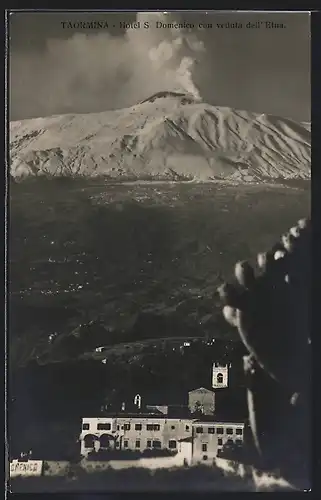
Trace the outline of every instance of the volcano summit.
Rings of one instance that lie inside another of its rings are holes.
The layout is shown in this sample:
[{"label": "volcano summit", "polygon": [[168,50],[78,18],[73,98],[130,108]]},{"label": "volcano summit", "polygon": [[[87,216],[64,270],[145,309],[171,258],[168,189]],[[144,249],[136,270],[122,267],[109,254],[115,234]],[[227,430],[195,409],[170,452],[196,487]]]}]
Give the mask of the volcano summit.
[{"label": "volcano summit", "polygon": [[111,179],[134,180],[189,180],[208,181],[217,179],[244,182],[257,182],[274,179],[309,179],[311,155],[310,148],[310,124],[294,122],[290,119],[209,105],[194,98],[190,95],[176,92],[160,92],[130,108],[86,114],[71,114],[10,122],[10,135],[11,175],[15,178],[44,175],[48,177],[67,176],[104,176]]}]

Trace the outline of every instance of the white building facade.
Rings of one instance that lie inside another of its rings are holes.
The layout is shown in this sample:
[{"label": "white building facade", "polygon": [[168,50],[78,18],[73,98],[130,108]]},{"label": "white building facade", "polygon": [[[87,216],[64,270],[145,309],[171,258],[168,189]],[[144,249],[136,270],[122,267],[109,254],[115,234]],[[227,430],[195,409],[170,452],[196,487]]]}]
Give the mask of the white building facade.
[{"label": "white building facade", "polygon": [[193,464],[201,463],[209,461],[212,464],[213,458],[217,457],[219,451],[223,449],[224,445],[229,444],[234,444],[242,446],[244,442],[244,422],[211,422],[197,421],[193,423],[193,438],[192,461]]},{"label": "white building facade", "polygon": [[244,423],[220,422],[211,422],[194,419],[163,418],[158,416],[125,416],[86,418],[82,418],[82,430],[80,435],[81,455],[85,457],[94,450],[129,450],[142,452],[149,449],[155,449],[169,450],[173,452],[180,452],[188,449],[186,459],[187,464],[203,462],[211,462],[218,452],[227,443],[243,444]]},{"label": "white building facade", "polygon": [[135,417],[127,416],[119,417],[112,417],[84,418],[82,424],[82,431],[80,435],[81,449],[81,455],[86,456],[91,450],[108,449],[128,450],[143,451],[149,449],[167,449],[177,451],[177,440],[192,436],[192,420],[188,419],[179,419],[156,417]]}]

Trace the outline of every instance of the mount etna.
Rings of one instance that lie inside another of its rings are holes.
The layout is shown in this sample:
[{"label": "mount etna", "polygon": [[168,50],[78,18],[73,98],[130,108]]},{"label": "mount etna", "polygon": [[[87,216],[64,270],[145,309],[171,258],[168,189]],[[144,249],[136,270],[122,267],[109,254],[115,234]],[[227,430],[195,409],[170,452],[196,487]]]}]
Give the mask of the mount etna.
[{"label": "mount etna", "polygon": [[10,122],[11,172],[14,179],[32,175],[57,176],[104,176],[111,179],[208,180],[222,179],[243,182],[263,181],[269,179],[308,179],[310,175],[310,124],[298,123],[288,119],[209,105],[187,94],[172,92],[161,92],[130,108],[99,113],[55,116]]}]

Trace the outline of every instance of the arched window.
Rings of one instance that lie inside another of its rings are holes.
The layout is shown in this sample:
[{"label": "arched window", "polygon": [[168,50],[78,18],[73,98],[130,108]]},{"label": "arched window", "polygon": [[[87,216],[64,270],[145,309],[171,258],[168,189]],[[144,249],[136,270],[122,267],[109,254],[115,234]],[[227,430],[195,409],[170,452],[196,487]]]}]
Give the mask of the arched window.
[{"label": "arched window", "polygon": [[100,447],[103,448],[109,448],[110,446],[110,436],[108,434],[104,434],[100,436]]},{"label": "arched window", "polygon": [[89,434],[84,437],[84,442],[85,448],[94,448],[95,436]]},{"label": "arched window", "polygon": [[222,373],[218,373],[217,376],[217,383],[219,384],[223,384],[223,375]]}]

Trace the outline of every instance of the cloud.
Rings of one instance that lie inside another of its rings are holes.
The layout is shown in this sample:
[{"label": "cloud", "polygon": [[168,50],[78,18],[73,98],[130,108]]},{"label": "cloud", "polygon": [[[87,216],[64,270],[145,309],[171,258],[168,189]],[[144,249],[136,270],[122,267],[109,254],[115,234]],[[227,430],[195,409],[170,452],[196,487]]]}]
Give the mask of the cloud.
[{"label": "cloud", "polygon": [[[65,40],[59,39],[49,39],[43,51],[12,53],[10,65],[11,118],[18,119],[34,116],[43,116],[71,112],[93,112],[130,106],[160,90],[178,90],[188,92],[199,98],[199,91],[192,79],[195,62],[203,55],[204,47],[201,41],[190,30],[167,27],[156,29],[156,20],[167,24],[173,22],[172,16],[159,13],[137,13],[137,21],[141,22],[141,29],[130,29],[122,36],[113,36],[106,31],[93,34],[77,33]],[[143,24],[147,20],[150,24],[150,29],[144,29]]]}]

